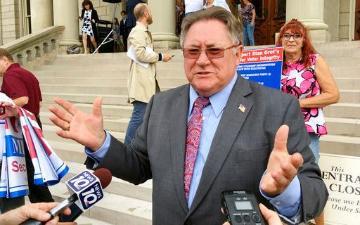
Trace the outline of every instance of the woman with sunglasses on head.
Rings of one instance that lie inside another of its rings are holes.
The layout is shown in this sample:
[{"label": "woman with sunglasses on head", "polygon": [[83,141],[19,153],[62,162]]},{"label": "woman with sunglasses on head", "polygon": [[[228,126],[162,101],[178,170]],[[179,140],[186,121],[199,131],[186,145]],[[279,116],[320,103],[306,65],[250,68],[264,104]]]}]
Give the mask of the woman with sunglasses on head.
[{"label": "woman with sunglasses on head", "polygon": [[[320,148],[319,141],[320,136],[327,134],[327,129],[325,125],[325,121],[323,111],[323,107],[338,102],[339,98],[339,92],[336,84],[328,65],[323,58],[317,53],[312,44],[306,28],[300,21],[293,19],[280,28],[280,36],[276,45],[284,47],[284,59],[282,76],[281,81],[281,88],[283,92],[288,93],[298,98],[302,112],[304,116],[305,125],[311,141],[309,146],[315,156],[315,160],[318,164]],[[319,217],[315,218],[316,225],[324,225],[324,217],[323,212]]]},{"label": "woman with sunglasses on head", "polygon": [[97,12],[94,8],[92,2],[89,0],[84,0],[82,3],[82,9],[81,16],[78,18],[83,20],[83,25],[81,29],[82,34],[82,38],[84,49],[84,53],[87,54],[88,52],[87,43],[88,35],[90,38],[90,40],[95,50],[97,47],[97,43],[95,38],[97,34],[97,31],[96,24],[99,20],[99,18]]}]

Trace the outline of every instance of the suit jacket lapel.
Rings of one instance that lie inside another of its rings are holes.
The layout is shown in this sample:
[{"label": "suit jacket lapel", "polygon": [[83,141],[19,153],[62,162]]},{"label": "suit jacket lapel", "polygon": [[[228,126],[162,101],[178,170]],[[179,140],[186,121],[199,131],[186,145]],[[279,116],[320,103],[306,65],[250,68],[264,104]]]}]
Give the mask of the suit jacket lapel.
[{"label": "suit jacket lapel", "polygon": [[172,162],[171,163],[174,176],[173,175],[174,183],[175,187],[180,204],[183,208],[185,212],[188,212],[188,208],[185,196],[184,189],[184,165],[185,145],[187,124],[187,120],[189,99],[189,84],[181,92],[176,99],[172,100],[175,102],[173,109],[169,109],[171,114],[170,117],[169,137],[170,137],[171,158]]},{"label": "suit jacket lapel", "polygon": [[245,97],[251,93],[251,89],[248,83],[241,78],[239,78],[234,87],[226,105],[221,119],[211,145],[210,151],[203,170],[199,186],[190,210],[188,216],[197,208],[206,195],[220,170],[229,152],[252,106],[253,102]]}]

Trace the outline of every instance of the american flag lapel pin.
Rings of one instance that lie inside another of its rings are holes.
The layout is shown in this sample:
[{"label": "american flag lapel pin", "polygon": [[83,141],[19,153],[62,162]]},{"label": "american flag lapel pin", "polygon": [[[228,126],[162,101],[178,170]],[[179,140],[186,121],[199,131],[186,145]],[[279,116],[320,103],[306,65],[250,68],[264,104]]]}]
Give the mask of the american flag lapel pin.
[{"label": "american flag lapel pin", "polygon": [[242,104],[240,104],[238,108],[243,114],[246,110],[246,107]]}]

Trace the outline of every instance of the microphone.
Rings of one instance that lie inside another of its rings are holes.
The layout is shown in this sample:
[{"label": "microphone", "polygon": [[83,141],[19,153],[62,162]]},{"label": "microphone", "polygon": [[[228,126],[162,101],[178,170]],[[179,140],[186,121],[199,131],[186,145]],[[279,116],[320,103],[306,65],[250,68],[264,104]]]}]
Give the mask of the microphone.
[{"label": "microphone", "polygon": [[[88,209],[94,205],[104,197],[102,189],[106,188],[110,183],[112,178],[112,174],[108,169],[104,168],[100,168],[95,170],[93,174],[87,171],[81,173],[67,181],[66,184],[70,192],[71,196],[60,203],[49,212],[52,218],[63,212],[68,206],[71,210],[71,215],[68,216],[60,214],[60,222],[71,222],[78,218],[84,211]],[[21,224],[22,225],[40,225],[45,223],[31,219]]]}]

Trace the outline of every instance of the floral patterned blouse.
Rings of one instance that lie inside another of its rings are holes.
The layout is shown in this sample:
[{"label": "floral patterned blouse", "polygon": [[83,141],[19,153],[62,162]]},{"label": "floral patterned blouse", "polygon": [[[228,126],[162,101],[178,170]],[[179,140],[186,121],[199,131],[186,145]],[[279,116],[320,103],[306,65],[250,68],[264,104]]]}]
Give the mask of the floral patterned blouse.
[{"label": "floral patterned blouse", "polygon": [[[316,78],[315,68],[316,60],[319,54],[312,54],[310,57],[311,65],[306,68],[302,62],[301,59],[294,63],[284,63],[282,75],[281,80],[281,90],[286,93],[290,94],[300,99],[310,98],[315,96],[320,95],[321,90],[318,82]],[[316,134],[319,136],[327,134],[327,129],[325,125],[324,113],[322,108],[300,108],[304,116],[305,125],[308,133]]]}]

